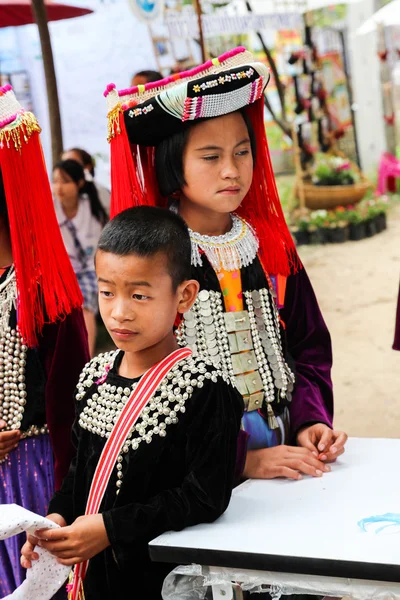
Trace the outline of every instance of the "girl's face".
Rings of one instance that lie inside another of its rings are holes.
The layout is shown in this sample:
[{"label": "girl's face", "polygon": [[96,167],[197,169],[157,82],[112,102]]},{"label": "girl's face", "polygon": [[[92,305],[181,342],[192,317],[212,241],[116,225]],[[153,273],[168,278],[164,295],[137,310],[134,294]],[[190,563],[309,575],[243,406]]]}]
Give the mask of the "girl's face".
[{"label": "girl's face", "polygon": [[182,196],[181,201],[197,207],[219,213],[229,213],[235,211],[240,205],[249,190],[252,181],[253,171],[253,162],[250,139],[246,124],[241,114],[237,112],[199,123],[191,128],[183,157],[184,176],[186,184],[182,189]]},{"label": "girl's face", "polygon": [[77,202],[79,198],[80,184],[81,182],[77,184],[66,172],[59,169],[55,169],[53,173],[53,192],[55,196],[60,202],[63,205],[69,205]]}]

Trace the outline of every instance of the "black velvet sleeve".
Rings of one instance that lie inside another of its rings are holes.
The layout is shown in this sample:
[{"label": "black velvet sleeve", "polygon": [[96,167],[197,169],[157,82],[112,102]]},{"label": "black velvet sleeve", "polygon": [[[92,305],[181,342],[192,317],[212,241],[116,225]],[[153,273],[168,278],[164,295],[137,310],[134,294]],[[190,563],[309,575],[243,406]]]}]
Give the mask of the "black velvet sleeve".
[{"label": "black velvet sleeve", "polygon": [[181,459],[184,463],[184,476],[181,484],[170,489],[165,489],[151,498],[145,503],[133,503],[111,509],[103,513],[105,525],[115,558],[120,569],[127,568],[137,547],[142,547],[158,535],[169,530],[178,530],[203,522],[211,522],[218,518],[227,508],[230,498],[234,480],[238,434],[243,410],[243,402],[239,393],[233,387],[221,381],[217,383],[205,382],[204,387],[194,393],[187,406],[185,442],[182,448]]},{"label": "black velvet sleeve", "polygon": [[86,330],[82,310],[77,308],[62,321],[45,327],[42,344],[40,349],[47,376],[45,389],[46,407],[46,419],[52,444],[55,466],[55,488],[59,489],[63,480],[67,473],[72,458],[75,453],[71,443],[71,430],[74,420],[74,391],[83,368],[90,359],[89,355]]},{"label": "black velvet sleeve", "polygon": [[296,274],[289,277],[287,281],[285,304],[281,314],[286,325],[287,344],[290,354],[295,362],[296,383],[290,408],[291,429],[294,441],[298,430],[302,427],[316,423],[324,423],[331,427],[333,416],[333,393],[331,376],[332,358],[332,349],[330,335],[322,315],[310,281],[304,268]]},{"label": "black velvet sleeve", "polygon": [[54,494],[49,504],[48,510],[48,514],[56,513],[61,515],[69,526],[74,520],[74,501],[73,497],[75,480],[77,457],[77,450],[79,443],[79,437],[82,430],[81,429],[78,423],[80,411],[81,411],[83,407],[82,403],[77,404],[76,417],[72,428],[71,443],[74,450],[74,456],[71,461],[68,472],[63,481],[61,487],[61,489]]}]

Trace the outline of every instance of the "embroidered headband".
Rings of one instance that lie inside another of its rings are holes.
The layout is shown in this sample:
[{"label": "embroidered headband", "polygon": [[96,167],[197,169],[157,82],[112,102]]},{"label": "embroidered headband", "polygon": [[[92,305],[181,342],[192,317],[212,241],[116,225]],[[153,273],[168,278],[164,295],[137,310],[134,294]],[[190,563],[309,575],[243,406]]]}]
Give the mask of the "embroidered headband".
[{"label": "embroidered headband", "polygon": [[242,109],[261,98],[270,77],[268,69],[263,63],[255,62],[251,53],[239,47],[194,69],[180,73],[159,81],[119,91],[111,84],[106,88],[105,95],[107,102],[109,121],[109,139],[115,135],[116,119],[119,111],[123,111],[129,142],[146,146],[155,146],[163,139],[181,130],[185,123],[196,120],[221,116]]}]

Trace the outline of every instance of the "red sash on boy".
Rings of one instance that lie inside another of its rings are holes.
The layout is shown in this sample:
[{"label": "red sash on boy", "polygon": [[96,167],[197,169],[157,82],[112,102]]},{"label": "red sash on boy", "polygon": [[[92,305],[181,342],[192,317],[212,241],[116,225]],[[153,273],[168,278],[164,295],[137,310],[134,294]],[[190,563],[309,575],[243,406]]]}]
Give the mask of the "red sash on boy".
[{"label": "red sash on boy", "polygon": [[[137,386],[128,399],[116,422],[104,447],[94,474],[87,502],[85,515],[97,514],[115,464],[128,435],[137,421],[142,411],[172,367],[180,361],[190,356],[193,352],[188,348],[182,348],[173,352],[143,374]],[[69,600],[79,600],[85,597],[79,593],[83,590],[83,582],[87,569],[89,561],[85,561],[75,566],[72,582],[68,596]]]}]

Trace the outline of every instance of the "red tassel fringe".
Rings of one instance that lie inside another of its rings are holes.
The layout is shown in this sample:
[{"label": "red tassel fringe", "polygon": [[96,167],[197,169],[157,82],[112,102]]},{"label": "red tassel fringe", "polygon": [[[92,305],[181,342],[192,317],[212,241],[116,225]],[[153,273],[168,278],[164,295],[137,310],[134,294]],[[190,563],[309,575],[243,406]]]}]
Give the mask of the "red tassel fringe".
[{"label": "red tassel fringe", "polygon": [[133,153],[136,159],[138,153],[137,146],[133,151],[128,139],[123,114],[121,111],[118,117],[118,122],[114,123],[114,134],[110,141],[111,161],[111,202],[110,217],[112,218],[124,210],[133,206],[137,206],[143,204],[143,190],[138,178],[138,173],[135,164]]},{"label": "red tassel fringe", "polygon": [[0,149],[0,162],[6,197],[18,294],[17,306],[19,331],[25,343],[31,347],[37,345],[39,336],[45,323],[51,323],[63,318],[74,309],[82,306],[83,300],[79,287],[64,245],[54,211],[52,196],[38,132],[31,133],[30,140],[23,124],[20,138],[25,139],[20,150],[16,150],[11,144]]},{"label": "red tassel fringe", "polygon": [[162,204],[162,200],[159,194],[155,173],[154,162],[154,148],[148,147],[133,146],[129,143],[122,111],[113,126],[114,130],[110,141],[111,149],[111,204],[110,217],[112,218],[129,207],[144,205],[156,206]]},{"label": "red tassel fringe", "polygon": [[256,142],[256,161],[254,168],[253,180],[249,192],[237,212],[242,217],[252,225],[256,232],[260,242],[259,254],[264,270],[270,274],[287,276],[298,271],[301,266],[301,262],[296,250],[295,244],[287,226],[279,198],[272,166],[264,124],[264,106],[262,98],[246,109],[251,121],[254,130]]}]

